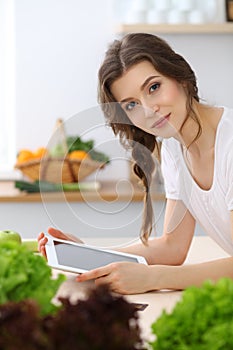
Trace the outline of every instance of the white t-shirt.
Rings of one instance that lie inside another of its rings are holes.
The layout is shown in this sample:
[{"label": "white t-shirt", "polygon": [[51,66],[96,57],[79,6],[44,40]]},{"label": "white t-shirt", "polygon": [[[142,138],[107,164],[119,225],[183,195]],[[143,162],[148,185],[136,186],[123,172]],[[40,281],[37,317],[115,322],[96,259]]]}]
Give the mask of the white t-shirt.
[{"label": "white t-shirt", "polygon": [[166,195],[167,198],[178,200],[182,200],[187,208],[206,233],[211,237],[228,253],[233,256],[233,240],[231,234],[230,211],[233,210],[233,109],[224,108],[224,111],[217,128],[215,147],[214,173],[212,187],[208,190],[201,189],[193,179],[188,169],[184,159],[180,143],[174,138],[163,140],[162,145],[161,157],[162,161],[162,170]]}]

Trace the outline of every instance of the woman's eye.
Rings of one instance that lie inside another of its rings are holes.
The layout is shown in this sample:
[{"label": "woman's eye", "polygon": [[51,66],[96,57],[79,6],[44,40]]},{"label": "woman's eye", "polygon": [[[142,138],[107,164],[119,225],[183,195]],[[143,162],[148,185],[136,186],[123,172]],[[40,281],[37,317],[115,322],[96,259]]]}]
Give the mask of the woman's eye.
[{"label": "woman's eye", "polygon": [[157,90],[160,86],[160,83],[155,83],[149,88],[149,92],[153,92]]},{"label": "woman's eye", "polygon": [[125,107],[125,110],[128,111],[130,111],[138,104],[134,101],[130,101],[132,102],[127,103]]}]

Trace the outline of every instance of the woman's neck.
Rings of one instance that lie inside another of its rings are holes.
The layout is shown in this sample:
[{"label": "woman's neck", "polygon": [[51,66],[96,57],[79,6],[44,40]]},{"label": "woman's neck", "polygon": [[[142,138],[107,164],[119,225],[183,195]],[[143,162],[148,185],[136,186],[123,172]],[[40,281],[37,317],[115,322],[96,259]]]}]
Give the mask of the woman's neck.
[{"label": "woman's neck", "polygon": [[194,105],[194,110],[199,120],[201,127],[201,133],[199,137],[195,140],[197,136],[199,127],[196,121],[189,116],[182,129],[182,133],[178,136],[179,140],[184,148],[188,149],[189,152],[199,156],[204,153],[211,151],[214,147],[215,143],[215,138],[218,124],[221,118],[223,112],[223,108],[214,107],[206,105],[201,104],[196,102]]}]

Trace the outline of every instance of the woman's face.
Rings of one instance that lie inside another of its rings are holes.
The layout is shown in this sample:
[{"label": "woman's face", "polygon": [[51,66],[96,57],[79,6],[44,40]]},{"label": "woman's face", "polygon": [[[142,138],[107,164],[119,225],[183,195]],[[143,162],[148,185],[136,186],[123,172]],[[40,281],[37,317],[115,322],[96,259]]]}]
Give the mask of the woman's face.
[{"label": "woman's face", "polygon": [[166,77],[159,73],[149,61],[143,61],[131,67],[122,77],[121,77],[114,82],[111,87],[111,91],[117,102],[118,101],[132,123],[143,130],[151,134],[165,138],[174,137],[179,132],[187,114],[186,107],[187,98],[183,86],[176,81]]}]

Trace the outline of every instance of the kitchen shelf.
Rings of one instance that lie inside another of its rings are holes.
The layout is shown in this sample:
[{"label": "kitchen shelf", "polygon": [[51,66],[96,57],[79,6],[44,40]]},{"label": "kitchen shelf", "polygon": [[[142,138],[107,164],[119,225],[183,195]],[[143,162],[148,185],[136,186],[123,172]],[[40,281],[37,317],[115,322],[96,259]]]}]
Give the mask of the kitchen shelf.
[{"label": "kitchen shelf", "polygon": [[139,32],[143,32],[161,34],[233,34],[233,22],[227,22],[225,23],[219,23],[197,24],[140,24],[119,24],[116,29],[117,34],[121,34]]},{"label": "kitchen shelf", "polygon": [[[51,192],[40,194],[42,193],[28,193],[19,191],[14,185],[14,181],[0,181],[0,204],[2,203],[19,202],[17,203],[30,202],[84,202],[88,201],[95,202],[106,201],[110,202],[119,201],[123,201],[138,202],[143,201],[144,195],[144,190],[141,186],[136,183],[123,183],[118,186],[117,182],[111,181],[105,181],[101,183],[100,189],[95,191],[67,192]],[[152,199],[156,201],[165,201],[165,196],[163,188],[159,185],[157,191],[152,191]]]}]

